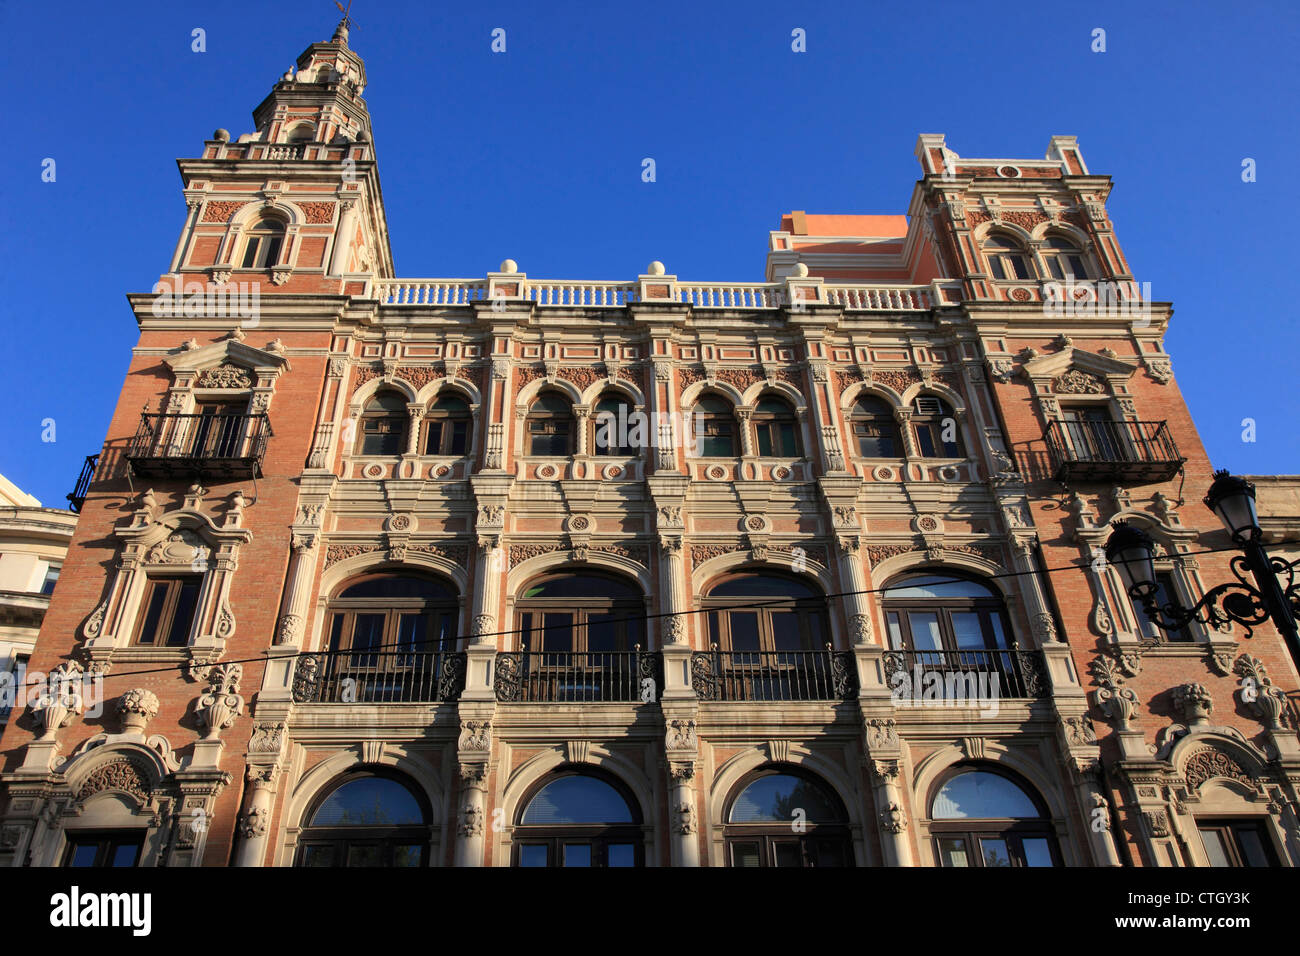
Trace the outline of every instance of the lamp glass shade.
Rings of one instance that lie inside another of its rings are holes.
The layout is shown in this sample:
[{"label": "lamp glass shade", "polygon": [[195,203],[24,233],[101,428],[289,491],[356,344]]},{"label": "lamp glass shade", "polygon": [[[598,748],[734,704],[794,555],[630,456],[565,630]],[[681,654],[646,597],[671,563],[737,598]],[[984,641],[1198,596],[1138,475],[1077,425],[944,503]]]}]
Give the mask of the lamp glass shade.
[{"label": "lamp glass shade", "polygon": [[1129,595],[1139,599],[1153,595],[1157,589],[1154,562],[1154,549],[1152,539],[1140,529],[1121,522],[1116,525],[1107,543],[1106,550],[1107,561],[1117,568]]},{"label": "lamp glass shade", "polygon": [[1241,542],[1254,541],[1260,534],[1255,499],[1255,490],[1252,484],[1244,479],[1224,472],[1217,472],[1213,483],[1205,499],[1205,503],[1217,516],[1234,541]]}]

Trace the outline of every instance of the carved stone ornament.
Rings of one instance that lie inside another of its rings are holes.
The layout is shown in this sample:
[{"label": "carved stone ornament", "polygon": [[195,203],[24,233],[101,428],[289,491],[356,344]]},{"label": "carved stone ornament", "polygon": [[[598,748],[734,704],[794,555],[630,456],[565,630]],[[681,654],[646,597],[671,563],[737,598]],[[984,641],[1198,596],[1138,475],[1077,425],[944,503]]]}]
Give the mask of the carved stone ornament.
[{"label": "carved stone ornament", "polygon": [[1107,390],[1105,384],[1090,374],[1078,369],[1071,369],[1054,380],[1052,384],[1052,391],[1059,394],[1105,394]]},{"label": "carved stone ornament", "polygon": [[697,746],[696,729],[696,721],[688,719],[673,719],[668,721],[665,742],[666,748],[670,750],[695,750]]},{"label": "carved stone ornament", "polygon": [[1144,812],[1144,817],[1153,835],[1158,838],[1170,837],[1171,833],[1168,817],[1165,809],[1157,809]]},{"label": "carved stone ornament", "polygon": [[48,675],[44,691],[29,704],[30,713],[41,730],[41,739],[53,739],[59,730],[71,724],[84,709],[84,699],[81,693],[85,670],[78,661],[67,661],[57,667]]},{"label": "carved stone ornament", "polygon": [[157,714],[159,707],[159,700],[152,691],[142,688],[134,688],[123,694],[116,707],[124,733],[142,733],[150,722]]},{"label": "carved stone ornament", "polygon": [[190,565],[199,570],[206,570],[210,552],[202,537],[190,529],[181,529],[174,532],[164,540],[152,546],[146,554],[144,560],[146,564]]},{"label": "carved stone ornament", "polygon": [[867,645],[872,642],[873,630],[870,615],[866,614],[853,614],[850,619],[850,631],[856,645]]},{"label": "carved stone ornament", "polygon": [[196,386],[210,388],[247,389],[252,387],[253,382],[247,370],[227,363],[201,371],[198,375],[195,382]]},{"label": "carved stone ornament", "polygon": [[248,746],[248,753],[273,754],[281,752],[287,727],[284,722],[264,723],[255,724],[254,732]]},{"label": "carved stone ornament", "polygon": [[1130,731],[1130,721],[1138,707],[1138,697],[1132,689],[1123,686],[1123,678],[1116,663],[1110,658],[1102,656],[1093,660],[1090,668],[1099,687],[1094,693],[1094,702],[1117,731]]},{"label": "carved stone ornament", "polygon": [[891,749],[898,746],[899,740],[895,718],[869,718],[866,722],[870,749],[874,751]]},{"label": "carved stone ornament", "polygon": [[676,831],[683,834],[690,834],[696,832],[696,827],[694,817],[694,810],[690,803],[686,802],[682,802],[675,807],[676,823]]},{"label": "carved stone ornament", "polygon": [[1218,777],[1233,779],[1254,788],[1254,781],[1238,763],[1225,753],[1215,749],[1204,749],[1194,753],[1187,758],[1184,767],[1184,776],[1189,790],[1195,792],[1210,779]]},{"label": "carved stone ornament", "polygon": [[1270,730],[1283,730],[1281,720],[1286,706],[1286,695],[1273,684],[1262,661],[1247,654],[1242,654],[1236,661],[1232,669],[1242,679],[1238,693],[1246,707]]},{"label": "carved stone ornament", "polygon": [[83,803],[90,797],[103,791],[116,790],[130,795],[142,804],[148,801],[152,785],[150,772],[141,762],[129,757],[121,757],[106,764],[91,772],[82,784],[77,793],[77,801]]},{"label": "carved stone ornament", "polygon": [[242,663],[227,663],[213,666],[208,675],[209,685],[206,692],[198,700],[195,713],[200,725],[206,730],[205,739],[217,740],[221,731],[229,728],[242,713],[245,701],[238,692],[242,676]]},{"label": "carved stone ornament", "polygon": [[1014,370],[1014,362],[1010,359],[990,359],[988,363],[990,375],[997,381],[1004,384],[1009,382]]},{"label": "carved stone ornament", "polygon": [[900,804],[896,802],[890,802],[886,808],[881,811],[881,820],[882,826],[886,831],[896,834],[904,832],[907,828],[908,823],[906,815]]},{"label": "carved stone ornament", "polygon": [[1182,713],[1185,721],[1191,727],[1206,725],[1213,710],[1213,701],[1205,686],[1199,683],[1190,682],[1177,686],[1172,693],[1172,701],[1175,708]]},{"label": "carved stone ornament", "polygon": [[477,836],[483,833],[484,825],[484,813],[481,807],[474,805],[467,805],[461,808],[460,819],[458,826],[458,832],[465,837]]},{"label": "carved stone ornament", "polygon": [[486,752],[490,750],[491,734],[491,722],[486,720],[464,720],[461,726],[461,732],[458,743],[458,749],[463,752]]}]

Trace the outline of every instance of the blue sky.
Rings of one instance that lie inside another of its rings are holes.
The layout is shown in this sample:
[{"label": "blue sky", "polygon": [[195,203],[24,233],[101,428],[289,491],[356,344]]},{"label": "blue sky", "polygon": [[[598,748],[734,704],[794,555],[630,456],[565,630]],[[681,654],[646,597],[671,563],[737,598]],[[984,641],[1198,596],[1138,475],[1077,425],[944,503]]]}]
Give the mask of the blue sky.
[{"label": "blue sky", "polygon": [[[1288,3],[1043,4],[1041,10],[986,5],[736,2],[432,4],[357,0],[352,45],[367,61],[371,110],[397,269],[401,276],[481,276],[509,256],[533,277],[631,279],[656,257],[689,280],[761,281],[767,234],[791,208],[824,213],[903,213],[919,170],[912,152],[918,132],[941,132],[963,157],[1042,157],[1051,134],[1076,134],[1092,172],[1115,178],[1109,209],[1136,276],[1176,309],[1166,348],[1215,466],[1248,473],[1300,473],[1300,401],[1293,386],[1300,322],[1286,299],[1295,270],[1293,241],[1299,13]],[[331,2],[6,3],[0,10],[9,140],[0,163],[0,287],[12,407],[0,422],[0,472],[50,505],[62,505],[85,455],[99,451],[137,332],[124,294],[147,291],[167,266],[185,214],[174,158],[194,155],[216,127],[250,132],[252,110],[308,43],[329,38],[338,16]],[[506,29],[506,53],[490,52],[491,30]],[[657,182],[640,181],[644,157],[656,159]],[[191,30],[206,30],[207,52],[191,52]],[[1257,183],[1240,180],[1245,157],[1257,160]],[[807,53],[791,52],[794,28],[806,30]],[[1092,53],[1092,30],[1106,29],[1106,53]],[[45,157],[58,163],[55,183],[40,181]],[[1242,442],[1243,418],[1256,421],[1256,442]],[[55,420],[55,442],[42,441],[44,419]]]}]

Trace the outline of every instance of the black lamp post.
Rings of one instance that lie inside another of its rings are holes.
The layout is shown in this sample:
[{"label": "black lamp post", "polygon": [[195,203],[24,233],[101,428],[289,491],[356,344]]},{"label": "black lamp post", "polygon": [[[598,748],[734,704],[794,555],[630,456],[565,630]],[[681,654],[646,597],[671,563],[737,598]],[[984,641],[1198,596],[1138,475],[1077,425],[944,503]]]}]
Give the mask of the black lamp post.
[{"label": "black lamp post", "polygon": [[1170,603],[1160,606],[1155,599],[1158,588],[1153,561],[1154,542],[1143,529],[1118,521],[1106,545],[1106,559],[1117,567],[1130,597],[1141,605],[1151,620],[1164,631],[1178,630],[1194,620],[1216,627],[1233,620],[1244,625],[1248,637],[1255,626],[1271,618],[1286,642],[1296,668],[1300,672],[1300,634],[1297,629],[1297,618],[1300,614],[1300,583],[1295,579],[1300,560],[1290,562],[1267,554],[1261,543],[1263,535],[1257,519],[1254,485],[1242,478],[1219,470],[1203,503],[1214,512],[1243,553],[1232,557],[1229,565],[1237,581],[1220,585],[1207,592],[1193,608],[1181,608],[1171,596]]}]

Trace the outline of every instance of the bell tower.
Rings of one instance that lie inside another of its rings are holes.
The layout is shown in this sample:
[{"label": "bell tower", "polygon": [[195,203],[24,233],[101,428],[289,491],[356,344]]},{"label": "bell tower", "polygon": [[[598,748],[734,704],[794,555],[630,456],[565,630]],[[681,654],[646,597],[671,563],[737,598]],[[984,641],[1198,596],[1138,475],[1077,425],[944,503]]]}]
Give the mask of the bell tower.
[{"label": "bell tower", "polygon": [[201,158],[178,160],[189,212],[169,269],[161,280],[167,285],[255,286],[260,293],[335,294],[365,295],[372,279],[394,276],[369,116],[363,97],[366,81],[364,61],[349,47],[348,19],[343,19],[328,42],[311,43],[253,112],[255,131],[234,137],[221,128],[204,145]]}]

